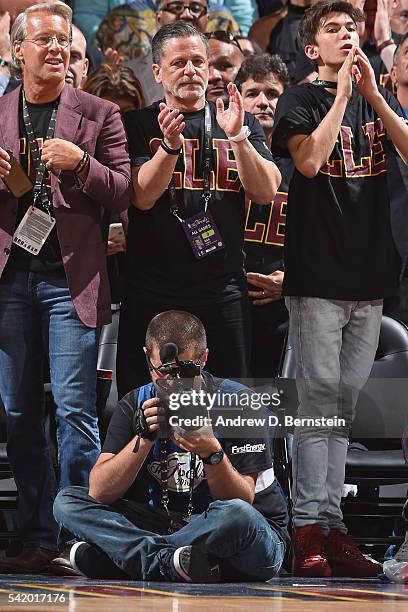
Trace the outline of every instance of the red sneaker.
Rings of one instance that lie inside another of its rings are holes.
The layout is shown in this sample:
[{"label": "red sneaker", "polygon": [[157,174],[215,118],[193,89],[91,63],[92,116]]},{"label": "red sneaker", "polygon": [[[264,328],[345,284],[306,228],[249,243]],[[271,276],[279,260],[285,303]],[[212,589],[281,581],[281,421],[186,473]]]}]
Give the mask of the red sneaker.
[{"label": "red sneaker", "polygon": [[322,577],[330,577],[332,572],[324,551],[326,539],[326,537],[317,523],[295,529],[293,534],[292,541],[294,552],[294,575],[299,576]]},{"label": "red sneaker", "polygon": [[327,539],[326,546],[326,551],[329,562],[332,569],[333,576],[358,577],[377,577],[382,570],[382,565],[373,560],[369,560],[362,554],[357,545],[350,536],[336,529],[332,529]]}]

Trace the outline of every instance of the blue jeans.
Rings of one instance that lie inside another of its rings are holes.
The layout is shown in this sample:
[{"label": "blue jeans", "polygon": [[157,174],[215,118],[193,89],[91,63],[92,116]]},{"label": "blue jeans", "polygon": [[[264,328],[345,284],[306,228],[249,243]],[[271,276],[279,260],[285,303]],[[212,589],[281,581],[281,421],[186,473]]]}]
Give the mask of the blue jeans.
[{"label": "blue jeans", "polygon": [[[25,546],[39,546],[52,550],[57,549],[58,527],[52,514],[52,506],[57,490],[73,484],[87,486],[90,470],[98,458],[100,446],[96,410],[96,374],[99,330],[86,327],[77,316],[64,273],[44,274],[9,270],[0,280],[0,392],[7,414],[7,449],[19,496],[17,516],[17,525]],[[52,390],[56,411],[59,475],[58,484],[51,462],[44,421],[43,362],[48,355]]]},{"label": "blue jeans", "polygon": [[57,495],[54,505],[55,518],[78,538],[99,547],[126,576],[138,580],[165,580],[160,571],[160,561],[167,551],[173,551],[182,546],[195,545],[204,553],[219,558],[222,577],[227,580],[256,580],[267,581],[278,573],[284,558],[284,543],[263,516],[248,503],[238,499],[224,501],[214,500],[204,513],[192,517],[191,522],[172,534],[166,533],[169,525],[169,520],[164,510],[139,503],[121,500],[111,505],[101,504],[88,495],[84,487],[69,487]]}]

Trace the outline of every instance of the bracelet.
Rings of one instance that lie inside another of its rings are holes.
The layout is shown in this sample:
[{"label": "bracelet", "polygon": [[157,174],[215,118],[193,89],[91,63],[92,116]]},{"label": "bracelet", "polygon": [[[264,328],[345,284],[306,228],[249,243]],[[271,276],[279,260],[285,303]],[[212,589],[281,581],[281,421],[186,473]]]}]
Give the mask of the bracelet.
[{"label": "bracelet", "polygon": [[88,153],[87,151],[85,157],[84,162],[81,166],[81,167],[79,171],[78,170],[79,174],[89,165],[90,157]]},{"label": "bracelet", "polygon": [[0,68],[3,67],[7,67],[7,69],[10,65],[10,62],[4,59],[0,56]]},{"label": "bracelet", "polygon": [[75,174],[80,174],[84,169],[88,163],[89,161],[89,155],[87,151],[84,151],[83,155],[80,161],[75,168],[74,171]]},{"label": "bracelet", "polygon": [[165,152],[171,155],[179,155],[181,151],[181,147],[178,149],[173,149],[167,145],[164,141],[164,139],[163,138],[160,142],[160,145]]},{"label": "bracelet", "polygon": [[76,167],[73,169],[74,173],[77,173],[80,169],[83,163],[86,156],[86,151],[84,151],[81,159],[78,163]]},{"label": "bracelet", "polygon": [[251,132],[250,128],[246,125],[244,125],[238,134],[234,136],[228,137],[228,140],[237,143],[242,141],[246,139],[251,133]]},{"label": "bracelet", "polygon": [[76,171],[75,173],[78,175],[80,175],[86,167],[88,163],[89,159],[89,156],[87,156],[84,161],[84,163],[80,165],[80,166]]},{"label": "bracelet", "polygon": [[389,38],[378,46],[377,47],[377,53],[379,54],[387,47],[396,43],[394,41],[392,38]]}]

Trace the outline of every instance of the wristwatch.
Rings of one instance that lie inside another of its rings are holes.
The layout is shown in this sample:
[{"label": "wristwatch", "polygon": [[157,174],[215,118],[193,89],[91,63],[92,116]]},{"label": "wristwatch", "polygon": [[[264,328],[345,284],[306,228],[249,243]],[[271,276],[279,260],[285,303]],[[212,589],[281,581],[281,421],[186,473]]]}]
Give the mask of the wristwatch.
[{"label": "wristwatch", "polygon": [[204,464],[215,465],[219,464],[222,460],[224,456],[224,452],[221,448],[221,450],[214,452],[207,457],[206,458],[202,458],[202,460]]}]

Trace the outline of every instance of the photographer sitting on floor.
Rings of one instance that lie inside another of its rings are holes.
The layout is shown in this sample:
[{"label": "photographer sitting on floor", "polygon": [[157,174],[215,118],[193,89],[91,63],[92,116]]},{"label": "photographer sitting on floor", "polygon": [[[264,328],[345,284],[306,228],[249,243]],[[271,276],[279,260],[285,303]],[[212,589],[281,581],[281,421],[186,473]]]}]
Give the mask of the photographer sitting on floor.
[{"label": "photographer sitting on floor", "polygon": [[[218,395],[249,393],[248,389],[235,381],[216,379],[203,370],[208,354],[204,327],[198,318],[184,311],[165,311],[153,318],[147,329],[145,353],[153,382],[130,392],[119,402],[111,421],[101,455],[91,473],[89,493],[84,487],[69,487],[58,494],[54,507],[55,517],[80,540],[70,550],[70,564],[75,570],[89,577],[186,582],[212,582],[220,580],[269,580],[280,570],[288,542],[286,509],[284,499],[274,478],[269,443],[265,430],[255,439],[234,435],[234,428],[213,431],[214,422],[199,429],[177,427],[165,433],[168,423],[165,404],[169,407],[169,390],[174,389],[182,382],[192,389]],[[197,409],[192,404],[188,408],[189,416],[197,415]]]}]

